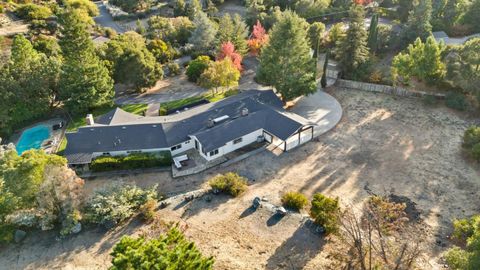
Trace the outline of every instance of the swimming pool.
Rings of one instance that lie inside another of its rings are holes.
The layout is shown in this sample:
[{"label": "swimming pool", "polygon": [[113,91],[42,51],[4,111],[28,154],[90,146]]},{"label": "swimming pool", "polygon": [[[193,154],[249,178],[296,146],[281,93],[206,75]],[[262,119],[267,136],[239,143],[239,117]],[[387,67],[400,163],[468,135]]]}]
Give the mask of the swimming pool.
[{"label": "swimming pool", "polygon": [[24,151],[32,149],[40,149],[41,145],[42,145],[43,141],[49,138],[51,134],[49,127],[45,125],[39,125],[28,129],[23,132],[16,146],[17,151],[20,156]]}]

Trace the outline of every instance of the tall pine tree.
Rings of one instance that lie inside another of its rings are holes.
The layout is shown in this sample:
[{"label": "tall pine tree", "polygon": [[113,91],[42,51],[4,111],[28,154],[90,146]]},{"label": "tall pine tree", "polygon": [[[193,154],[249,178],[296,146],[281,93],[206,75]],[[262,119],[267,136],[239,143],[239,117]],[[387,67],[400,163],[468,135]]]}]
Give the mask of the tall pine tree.
[{"label": "tall pine tree", "polygon": [[408,19],[406,26],[403,33],[403,37],[404,45],[407,45],[419,38],[424,42],[431,34],[432,30],[432,26],[430,22],[431,18],[432,10],[432,0],[414,0],[413,9],[410,13]]},{"label": "tall pine tree", "polygon": [[284,102],[291,100],[299,96],[314,93],[316,90],[315,74],[316,70],[315,60],[310,56],[310,45],[307,36],[307,23],[294,12],[288,10],[283,12],[279,20],[273,27],[270,33],[270,41],[262,50],[260,58],[260,64],[257,73],[258,79],[264,83],[275,87],[280,94]]},{"label": "tall pine tree", "polygon": [[347,76],[351,75],[359,66],[367,61],[369,57],[369,50],[367,46],[367,32],[364,27],[365,12],[362,6],[358,5],[353,5],[350,9],[349,14],[350,20],[349,27],[344,38],[340,42],[338,50],[336,52],[337,55],[343,71]]},{"label": "tall pine tree", "polygon": [[221,18],[219,22],[218,39],[218,43],[221,44],[225,43],[229,41],[233,43],[236,49],[241,55],[245,55],[248,50],[247,42],[248,34],[248,30],[247,26],[241,17],[237,13],[233,17],[227,13]]},{"label": "tall pine tree", "polygon": [[62,14],[60,18],[61,31],[60,42],[64,58],[64,62],[61,68],[60,83],[60,95],[67,109],[77,112],[84,112],[92,108],[112,103],[114,94],[113,87],[113,81],[109,74],[104,62],[96,55],[93,43],[87,30],[87,26],[81,19],[75,11],[69,10]]},{"label": "tall pine tree", "polygon": [[372,15],[371,21],[369,29],[368,38],[368,45],[372,53],[376,52],[377,48],[378,30],[378,14],[376,13]]},{"label": "tall pine tree", "polygon": [[210,20],[204,12],[198,12],[194,20],[194,24],[196,27],[191,36],[189,40],[190,43],[193,44],[194,50],[199,54],[213,54],[214,49],[216,44],[215,45],[216,39],[217,29],[213,22]]}]

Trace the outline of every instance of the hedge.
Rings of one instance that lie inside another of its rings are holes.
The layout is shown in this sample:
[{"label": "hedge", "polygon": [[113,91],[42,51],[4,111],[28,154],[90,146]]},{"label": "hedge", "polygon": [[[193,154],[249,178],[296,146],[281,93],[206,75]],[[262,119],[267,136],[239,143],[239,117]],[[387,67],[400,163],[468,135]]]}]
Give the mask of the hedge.
[{"label": "hedge", "polygon": [[132,154],[125,156],[105,156],[99,157],[93,160],[90,166],[90,169],[95,172],[109,171],[118,170],[126,170],[146,168],[166,166],[171,166],[171,155],[169,151],[159,153],[142,153]]}]

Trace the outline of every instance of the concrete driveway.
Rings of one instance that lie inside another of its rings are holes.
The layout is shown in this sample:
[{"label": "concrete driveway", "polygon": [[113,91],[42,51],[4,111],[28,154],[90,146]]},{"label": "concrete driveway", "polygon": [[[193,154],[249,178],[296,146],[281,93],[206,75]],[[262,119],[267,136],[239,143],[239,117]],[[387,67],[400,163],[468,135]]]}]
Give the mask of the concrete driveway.
[{"label": "concrete driveway", "polygon": [[295,106],[290,109],[290,111],[299,115],[317,124],[319,128],[315,128],[315,136],[318,136],[334,128],[341,119],[342,117],[342,108],[339,102],[335,98],[323,91],[319,90],[317,92],[311,95],[302,97],[296,102]]}]

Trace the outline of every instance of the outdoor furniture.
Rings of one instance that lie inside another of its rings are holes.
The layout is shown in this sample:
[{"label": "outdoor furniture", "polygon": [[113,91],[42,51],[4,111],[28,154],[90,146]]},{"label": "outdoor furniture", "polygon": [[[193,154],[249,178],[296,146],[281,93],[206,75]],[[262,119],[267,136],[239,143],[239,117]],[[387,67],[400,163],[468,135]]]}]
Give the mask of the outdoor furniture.
[{"label": "outdoor furniture", "polygon": [[174,165],[175,165],[177,169],[181,169],[182,167],[182,163],[183,163],[189,159],[187,155],[180,155],[182,156],[174,157],[173,159]]}]

